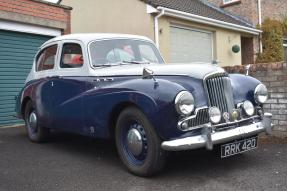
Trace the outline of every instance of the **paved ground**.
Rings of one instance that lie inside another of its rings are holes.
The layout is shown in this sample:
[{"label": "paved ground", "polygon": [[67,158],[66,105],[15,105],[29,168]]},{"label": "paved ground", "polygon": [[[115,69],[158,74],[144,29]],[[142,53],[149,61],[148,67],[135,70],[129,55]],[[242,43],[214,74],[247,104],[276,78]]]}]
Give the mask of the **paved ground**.
[{"label": "paved ground", "polygon": [[98,141],[78,136],[62,134],[55,136],[51,142],[44,144],[38,144],[30,143],[27,139],[23,128],[8,128],[6,129],[0,129],[0,191],[8,191],[13,190],[26,191],[40,191],[44,190],[51,191],[65,190],[69,191],[78,190],[76,191],[103,190],[109,191],[116,190],[135,191],[148,190],[152,191],[159,190],[165,191],[186,190],[240,190],[244,191],[249,190],[286,190],[287,186],[287,143],[266,143],[261,145],[259,149],[247,153],[222,160],[216,154],[216,152],[196,151],[180,153],[176,153],[170,156],[168,163],[163,173],[159,176],[147,179],[134,176],[126,172],[118,158],[112,142]]}]

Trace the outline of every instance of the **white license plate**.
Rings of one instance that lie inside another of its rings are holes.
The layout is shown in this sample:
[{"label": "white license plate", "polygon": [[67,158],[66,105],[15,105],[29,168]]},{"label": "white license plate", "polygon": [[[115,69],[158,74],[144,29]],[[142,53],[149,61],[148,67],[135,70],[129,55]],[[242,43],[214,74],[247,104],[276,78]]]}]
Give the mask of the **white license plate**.
[{"label": "white license plate", "polygon": [[251,138],[242,140],[226,144],[221,146],[221,158],[223,158],[234,155],[245,152],[251,150],[256,149],[257,147],[258,137],[253,137]]}]

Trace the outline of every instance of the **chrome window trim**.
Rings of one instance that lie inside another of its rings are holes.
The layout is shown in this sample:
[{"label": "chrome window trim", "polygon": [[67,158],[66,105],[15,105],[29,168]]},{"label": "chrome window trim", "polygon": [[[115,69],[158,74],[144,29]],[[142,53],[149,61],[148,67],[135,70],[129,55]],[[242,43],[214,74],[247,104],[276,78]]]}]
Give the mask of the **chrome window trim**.
[{"label": "chrome window trim", "polygon": [[166,63],[165,62],[165,61],[162,56],[160,52],[157,48],[155,44],[151,41],[149,40],[133,38],[124,37],[121,37],[117,38],[107,38],[92,40],[90,42],[89,41],[87,45],[88,59],[90,63],[90,68],[96,71],[96,70],[106,68],[104,67],[95,67],[92,62],[91,51],[90,53],[91,49],[91,44],[94,43],[102,41],[115,40],[131,40],[140,41],[152,44],[156,49],[158,52],[158,56],[162,59],[163,63],[162,64]]}]

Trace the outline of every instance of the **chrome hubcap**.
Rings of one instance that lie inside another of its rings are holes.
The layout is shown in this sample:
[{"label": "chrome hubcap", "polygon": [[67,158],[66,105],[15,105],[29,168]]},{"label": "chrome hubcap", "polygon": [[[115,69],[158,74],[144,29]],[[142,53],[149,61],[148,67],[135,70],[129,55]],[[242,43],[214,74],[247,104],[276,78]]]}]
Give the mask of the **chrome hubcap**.
[{"label": "chrome hubcap", "polygon": [[133,155],[135,156],[139,156],[142,152],[143,148],[143,144],[142,137],[140,133],[137,129],[133,128],[132,128],[128,131],[127,136],[128,148]]},{"label": "chrome hubcap", "polygon": [[37,117],[35,112],[32,112],[29,117],[29,125],[32,129],[36,129],[37,125]]}]

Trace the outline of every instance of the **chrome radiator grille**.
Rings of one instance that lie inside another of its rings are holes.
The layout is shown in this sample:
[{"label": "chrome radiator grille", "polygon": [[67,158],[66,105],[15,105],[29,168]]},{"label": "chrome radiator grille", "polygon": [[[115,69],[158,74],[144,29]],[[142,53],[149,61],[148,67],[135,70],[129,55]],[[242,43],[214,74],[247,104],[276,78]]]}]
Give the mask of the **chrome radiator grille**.
[{"label": "chrome radiator grille", "polygon": [[220,75],[222,76],[219,76],[208,78],[205,80],[208,95],[210,104],[210,106],[215,106],[219,108],[222,113],[225,112],[231,113],[233,111],[234,107],[233,93],[232,90],[230,79],[229,77],[224,75],[225,76]]}]

